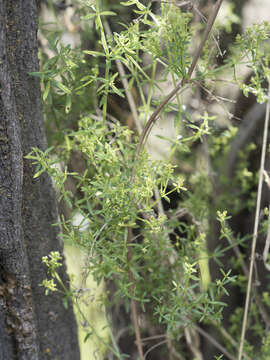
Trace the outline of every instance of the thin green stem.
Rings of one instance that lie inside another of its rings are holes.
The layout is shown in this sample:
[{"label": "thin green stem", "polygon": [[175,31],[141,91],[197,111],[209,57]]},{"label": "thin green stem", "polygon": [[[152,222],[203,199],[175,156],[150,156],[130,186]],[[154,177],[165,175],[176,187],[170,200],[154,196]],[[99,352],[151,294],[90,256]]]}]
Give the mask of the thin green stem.
[{"label": "thin green stem", "polygon": [[104,123],[106,121],[107,111],[108,96],[109,88],[109,73],[111,65],[111,61],[108,59],[106,59],[105,79],[106,83],[105,88],[104,100],[103,109],[103,119]]}]

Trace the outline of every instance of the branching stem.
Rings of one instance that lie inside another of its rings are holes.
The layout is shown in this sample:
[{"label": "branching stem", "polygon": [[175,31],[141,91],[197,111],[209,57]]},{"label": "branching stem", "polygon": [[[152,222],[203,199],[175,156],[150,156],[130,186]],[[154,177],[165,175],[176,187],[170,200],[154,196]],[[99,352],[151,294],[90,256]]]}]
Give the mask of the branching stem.
[{"label": "branching stem", "polygon": [[[162,110],[167,104],[178,92],[182,87],[191,81],[191,77],[199,59],[206,41],[208,38],[216,18],[220,8],[223,0],[218,0],[215,5],[213,11],[208,20],[206,26],[201,42],[195,54],[191,65],[188,72],[187,76],[181,80],[178,84],[168,95],[161,103],[153,113],[150,117],[145,126],[141,135],[140,136],[138,144],[135,155],[135,164],[143,146],[144,141],[145,141],[152,126],[157,120],[159,115]],[[131,182],[134,183],[135,171],[135,167],[134,165]]]}]

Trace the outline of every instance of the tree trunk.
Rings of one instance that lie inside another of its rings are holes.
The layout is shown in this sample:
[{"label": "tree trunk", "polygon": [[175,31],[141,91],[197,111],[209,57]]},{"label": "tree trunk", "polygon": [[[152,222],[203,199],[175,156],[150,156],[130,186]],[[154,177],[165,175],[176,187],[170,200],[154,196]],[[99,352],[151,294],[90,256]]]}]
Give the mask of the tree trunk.
[{"label": "tree trunk", "polygon": [[[71,304],[68,309],[64,308],[61,295],[55,293],[45,297],[44,288],[38,286],[46,276],[46,269],[41,262],[41,258],[53,250],[62,252],[62,246],[57,238],[60,229],[51,226],[57,219],[55,195],[50,178],[45,174],[37,179],[33,179],[34,169],[30,161],[24,158],[30,151],[32,147],[47,148],[43,123],[39,80],[29,75],[29,72],[39,71],[37,35],[37,5],[35,0],[0,0],[0,360],[21,359],[19,360],[54,359],[75,360],[80,358],[77,339],[77,328]],[[63,265],[60,275],[66,284],[68,279]]]}]

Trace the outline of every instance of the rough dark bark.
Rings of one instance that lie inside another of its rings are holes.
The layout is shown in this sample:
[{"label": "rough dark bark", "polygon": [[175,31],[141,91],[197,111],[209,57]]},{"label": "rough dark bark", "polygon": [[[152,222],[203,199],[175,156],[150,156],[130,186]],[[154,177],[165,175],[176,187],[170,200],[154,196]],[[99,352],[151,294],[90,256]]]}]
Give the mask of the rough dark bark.
[{"label": "rough dark bark", "polygon": [[[39,80],[28,74],[39,70],[37,54],[37,5],[35,0],[0,0],[0,7],[0,360],[18,359],[22,360],[51,359],[75,360],[80,358],[77,339],[77,328],[71,305],[65,310],[60,294],[45,296],[43,287],[38,286],[46,276],[46,269],[41,263],[41,258],[53,250],[62,251],[62,246],[57,238],[59,229],[50,225],[57,221],[55,196],[50,178],[45,174],[37,179],[33,179],[34,169],[30,161],[24,158],[34,146],[45,150],[46,144],[42,115]],[[64,266],[59,272],[63,280],[67,283],[67,277]]]}]

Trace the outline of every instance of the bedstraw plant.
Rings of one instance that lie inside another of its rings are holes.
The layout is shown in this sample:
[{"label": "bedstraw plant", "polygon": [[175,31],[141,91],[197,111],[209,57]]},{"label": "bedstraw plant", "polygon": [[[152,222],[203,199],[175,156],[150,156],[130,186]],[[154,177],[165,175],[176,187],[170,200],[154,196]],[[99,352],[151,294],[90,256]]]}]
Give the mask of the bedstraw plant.
[{"label": "bedstraw plant", "polygon": [[[244,94],[255,93],[260,103],[267,100],[267,94],[261,85],[263,80],[269,77],[268,59],[265,55],[269,31],[269,24],[255,26],[244,35],[235,39],[240,52],[234,49],[220,67],[216,60],[221,51],[217,33],[225,30],[221,20],[214,24],[223,0],[216,1],[206,23],[194,21],[193,13],[199,10],[190,3],[188,13],[180,3],[161,1],[157,9],[153,10],[154,3],[135,0],[124,1],[113,10],[99,1],[81,0],[77,5],[86,37],[90,28],[98,38],[91,49],[74,49],[63,45],[50,34],[49,40],[55,56],[45,61],[43,54],[41,72],[32,74],[41,78],[46,121],[48,126],[50,146],[45,152],[35,148],[27,157],[36,167],[36,177],[45,171],[52,176],[60,197],[69,209],[70,217],[60,216],[63,240],[85,249],[87,260],[86,268],[81,270],[86,277],[90,272],[98,283],[113,281],[117,290],[112,294],[104,293],[104,303],[123,301],[132,321],[139,359],[147,357],[141,333],[148,333],[139,319],[142,313],[153,325],[163,329],[163,339],[171,358],[184,358],[186,350],[178,340],[184,335],[193,357],[200,358],[201,352],[199,345],[188,343],[187,339],[196,334],[206,338],[218,351],[229,359],[236,359],[233,355],[238,348],[237,340],[242,312],[235,313],[231,333],[236,336],[235,341],[224,327],[222,313],[233,284],[239,286],[240,280],[221,264],[226,252],[244,243],[247,238],[235,237],[230,229],[228,212],[218,200],[215,207],[210,203],[214,185],[206,169],[187,176],[177,164],[176,157],[193,156],[193,144],[208,142],[210,157],[224,157],[231,141],[224,133],[215,136],[215,117],[204,112],[195,117],[186,110],[183,98],[187,90],[195,92],[200,85],[207,88],[227,70],[234,74],[232,81],[240,83],[236,73],[239,64],[246,63],[254,69],[254,76],[249,85],[241,85]],[[166,161],[154,160],[147,151],[147,138],[154,124],[169,113],[174,113],[175,138],[169,140],[172,146]],[[61,290],[76,303],[79,289],[64,289],[58,276],[59,257],[54,253],[43,259],[49,270],[48,277],[43,283],[47,292]],[[119,121],[110,111],[110,101],[116,98],[131,109],[133,127]],[[220,244],[212,253],[207,250],[207,240],[211,232],[209,217],[216,218],[219,224]],[[270,336],[264,336],[262,350],[251,356],[248,342],[244,345],[243,358],[268,359]],[[133,20],[127,24],[118,20],[118,11],[131,7]],[[107,352],[121,360],[126,355],[121,353],[113,339],[107,346]],[[213,325],[220,333],[219,342],[202,328],[201,324]],[[70,162],[75,153],[83,164],[80,171],[70,171]],[[218,264],[219,274],[216,278],[211,275],[209,260]],[[162,83],[170,77],[174,88],[167,95]],[[179,200],[177,209],[167,210],[173,195]],[[110,21],[117,22],[118,31],[111,32]],[[258,321],[256,331],[263,337],[264,330]],[[79,215],[81,222],[75,226],[73,219]],[[72,191],[66,185],[68,181],[75,184]],[[220,163],[214,159],[213,163],[217,170]],[[254,307],[251,316],[259,316]],[[92,327],[85,340],[92,334]],[[232,209],[235,204],[227,202]]]}]

